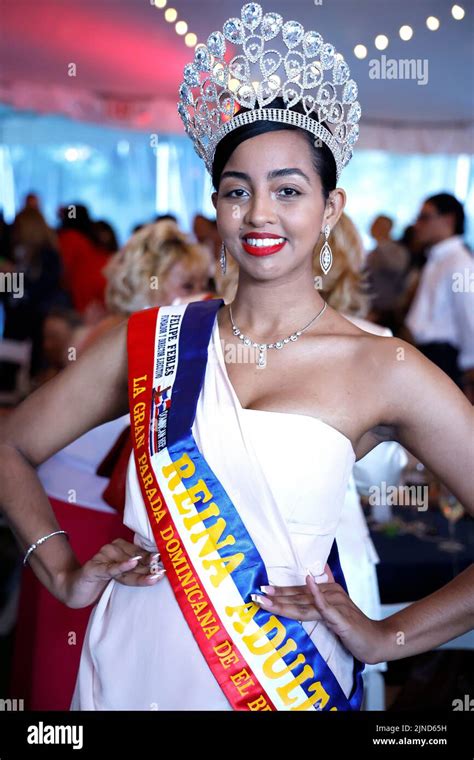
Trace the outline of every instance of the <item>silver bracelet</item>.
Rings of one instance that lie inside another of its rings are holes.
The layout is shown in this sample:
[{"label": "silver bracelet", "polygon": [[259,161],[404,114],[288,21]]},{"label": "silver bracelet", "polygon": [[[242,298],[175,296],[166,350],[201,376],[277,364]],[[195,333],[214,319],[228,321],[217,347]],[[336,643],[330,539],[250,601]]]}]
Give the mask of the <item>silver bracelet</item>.
[{"label": "silver bracelet", "polygon": [[23,561],[23,565],[25,565],[31,553],[39,546],[48,539],[56,535],[61,534],[65,534],[69,539],[68,533],[63,530],[58,530],[40,538],[39,540],[32,544],[31,544],[26,553]]}]

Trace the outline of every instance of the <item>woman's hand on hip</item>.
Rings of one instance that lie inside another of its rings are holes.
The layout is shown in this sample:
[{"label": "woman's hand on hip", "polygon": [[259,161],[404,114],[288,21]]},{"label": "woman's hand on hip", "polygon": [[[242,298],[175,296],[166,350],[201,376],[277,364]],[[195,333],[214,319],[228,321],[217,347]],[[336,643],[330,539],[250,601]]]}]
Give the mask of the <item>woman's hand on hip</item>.
[{"label": "woman's hand on hip", "polygon": [[386,635],[383,621],[375,621],[370,619],[354,604],[341,586],[335,582],[317,583],[309,574],[306,579],[306,586],[277,587],[273,586],[266,587],[266,594],[253,597],[263,609],[274,614],[303,622],[322,621],[341,641],[354,657],[366,663],[375,663],[383,660],[382,653]]},{"label": "woman's hand on hip", "polygon": [[[276,614],[296,620],[304,622],[309,621],[319,621],[321,617],[314,603],[313,595],[306,585],[294,586],[277,586],[271,585],[262,587],[263,594],[258,594],[252,595],[253,601],[259,604],[265,609],[270,610]],[[334,577],[327,563],[324,569],[324,574],[321,578],[327,580],[329,584],[334,584]]]}]

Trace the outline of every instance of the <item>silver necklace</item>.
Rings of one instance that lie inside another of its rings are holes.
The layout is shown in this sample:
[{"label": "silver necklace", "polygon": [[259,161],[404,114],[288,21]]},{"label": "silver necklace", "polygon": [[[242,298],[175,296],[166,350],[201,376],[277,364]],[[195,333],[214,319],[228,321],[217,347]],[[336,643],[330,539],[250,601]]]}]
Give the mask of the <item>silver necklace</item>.
[{"label": "silver necklace", "polygon": [[241,340],[244,345],[254,347],[258,349],[258,356],[256,364],[258,368],[265,368],[267,361],[267,349],[275,348],[276,349],[282,349],[287,343],[296,341],[304,331],[308,329],[312,323],[322,316],[328,304],[325,301],[324,305],[317,315],[301,329],[296,331],[287,337],[271,343],[259,343],[254,341],[249,337],[242,333],[240,329],[235,324],[233,319],[231,306],[229,304],[229,311],[233,334]]}]

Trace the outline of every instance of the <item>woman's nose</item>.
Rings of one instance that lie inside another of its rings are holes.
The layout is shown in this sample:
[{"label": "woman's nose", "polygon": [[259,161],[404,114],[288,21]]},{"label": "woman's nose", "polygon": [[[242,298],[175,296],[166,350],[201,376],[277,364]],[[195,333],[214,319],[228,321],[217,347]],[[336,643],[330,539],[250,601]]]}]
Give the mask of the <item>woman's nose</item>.
[{"label": "woman's nose", "polygon": [[274,198],[272,193],[264,192],[256,192],[251,198],[246,210],[244,218],[244,223],[249,224],[256,227],[261,226],[268,222],[275,222],[276,216],[274,205]]}]

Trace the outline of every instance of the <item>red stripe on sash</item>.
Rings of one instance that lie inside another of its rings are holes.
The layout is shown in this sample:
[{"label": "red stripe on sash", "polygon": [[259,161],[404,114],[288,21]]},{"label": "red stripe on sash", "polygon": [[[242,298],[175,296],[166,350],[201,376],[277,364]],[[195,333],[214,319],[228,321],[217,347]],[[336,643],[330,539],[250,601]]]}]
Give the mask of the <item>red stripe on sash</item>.
[{"label": "red stripe on sash", "polygon": [[[134,454],[138,481],[161,559],[167,571],[167,576],[182,612],[208,665],[234,710],[276,710],[275,706],[227,632],[195,570],[166,504],[164,496],[158,484],[151,462],[149,444],[150,421],[154,366],[154,348],[156,327],[159,316],[159,307],[136,312],[129,318],[127,342],[128,350],[129,403]],[[179,555],[179,565],[175,562]]]}]

